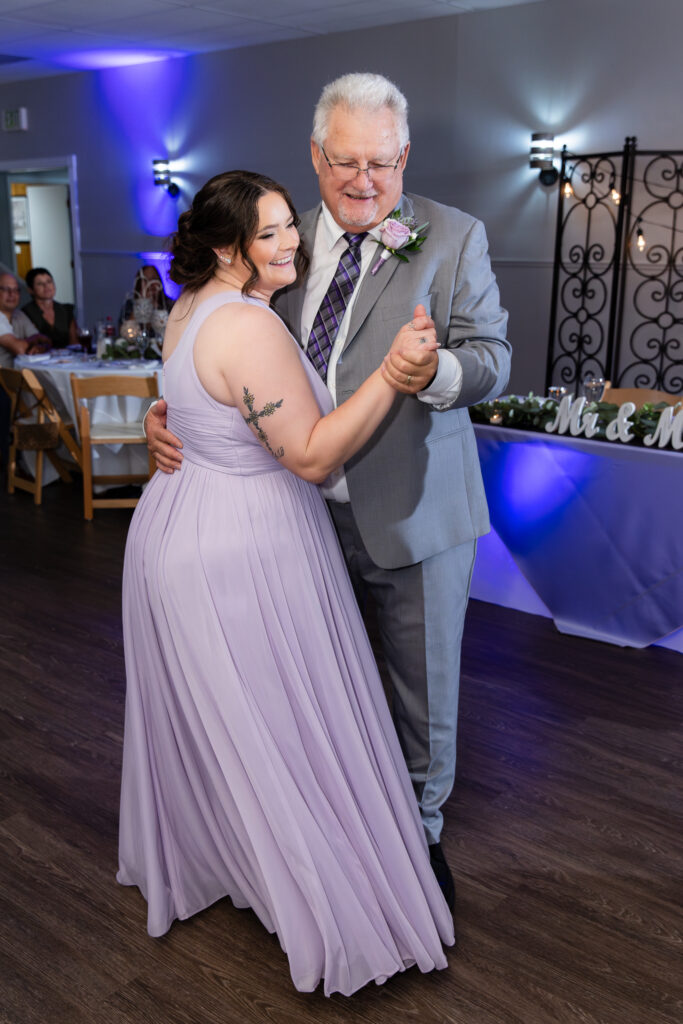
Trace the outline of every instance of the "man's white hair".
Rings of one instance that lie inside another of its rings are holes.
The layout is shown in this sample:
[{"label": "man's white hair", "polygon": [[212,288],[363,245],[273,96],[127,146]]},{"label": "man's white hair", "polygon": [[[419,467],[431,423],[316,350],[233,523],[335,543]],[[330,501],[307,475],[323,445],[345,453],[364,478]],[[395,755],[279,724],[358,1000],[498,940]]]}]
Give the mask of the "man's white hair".
[{"label": "man's white hair", "polygon": [[340,77],[325,86],[314,111],[312,138],[320,148],[324,146],[328,132],[330,115],[335,108],[342,107],[350,111],[358,109],[375,112],[387,108],[391,110],[395,118],[401,150],[407,145],[409,138],[407,100],[396,85],[382,75],[370,73],[350,73]]}]

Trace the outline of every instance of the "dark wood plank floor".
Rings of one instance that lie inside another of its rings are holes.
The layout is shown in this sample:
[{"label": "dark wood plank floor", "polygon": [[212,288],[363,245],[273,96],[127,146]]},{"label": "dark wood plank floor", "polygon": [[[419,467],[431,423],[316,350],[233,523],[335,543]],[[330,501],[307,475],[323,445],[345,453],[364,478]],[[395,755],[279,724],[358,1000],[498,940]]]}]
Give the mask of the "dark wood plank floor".
[{"label": "dark wood plank floor", "polygon": [[0,1021],[7,1024],[296,1024],[318,1021],[360,1024],[679,1024],[683,1021],[682,822],[683,657],[660,648],[636,651],[560,636],[546,620],[472,601],[467,622],[462,683],[458,782],[448,806],[444,844],[458,886],[458,948],[449,953],[449,970],[422,977],[415,968],[379,987],[370,986],[350,999],[298,994],[291,985],[284,954],[252,914],[223,901],[154,941],[145,933],[145,905],[137,890],[119,887],[114,880],[124,695],[124,670],[119,613],[121,565],[129,512],[103,510],[88,524],[81,519],[78,486],[55,484],[46,489],[43,508],[36,509],[27,495],[0,495],[0,572],[3,606],[0,636]]}]

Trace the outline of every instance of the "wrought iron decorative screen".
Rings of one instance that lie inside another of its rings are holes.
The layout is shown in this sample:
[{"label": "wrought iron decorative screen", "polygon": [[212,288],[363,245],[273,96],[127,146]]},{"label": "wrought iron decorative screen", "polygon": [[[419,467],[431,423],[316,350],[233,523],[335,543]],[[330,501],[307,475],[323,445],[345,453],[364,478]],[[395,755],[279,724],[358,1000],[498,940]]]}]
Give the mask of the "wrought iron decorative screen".
[{"label": "wrought iron decorative screen", "polygon": [[562,150],[546,385],[561,384],[577,391],[582,380],[590,373],[610,379],[613,386],[655,388],[676,394],[683,391],[683,151],[638,151],[635,138],[628,137],[621,152],[580,155]]}]

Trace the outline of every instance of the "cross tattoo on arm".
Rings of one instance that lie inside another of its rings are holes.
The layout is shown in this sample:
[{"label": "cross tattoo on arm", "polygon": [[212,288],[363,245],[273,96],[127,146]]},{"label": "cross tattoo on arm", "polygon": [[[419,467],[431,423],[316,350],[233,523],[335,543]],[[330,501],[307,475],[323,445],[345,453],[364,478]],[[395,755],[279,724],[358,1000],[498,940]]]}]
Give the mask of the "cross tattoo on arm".
[{"label": "cross tattoo on arm", "polygon": [[247,424],[253,426],[260,441],[276,459],[284,457],[284,448],[281,447],[274,451],[270,444],[266,433],[260,425],[259,421],[262,417],[271,416],[283,403],[283,398],[275,402],[269,402],[258,412],[254,407],[255,397],[245,385],[243,388],[243,401],[249,411],[249,416],[244,417]]}]

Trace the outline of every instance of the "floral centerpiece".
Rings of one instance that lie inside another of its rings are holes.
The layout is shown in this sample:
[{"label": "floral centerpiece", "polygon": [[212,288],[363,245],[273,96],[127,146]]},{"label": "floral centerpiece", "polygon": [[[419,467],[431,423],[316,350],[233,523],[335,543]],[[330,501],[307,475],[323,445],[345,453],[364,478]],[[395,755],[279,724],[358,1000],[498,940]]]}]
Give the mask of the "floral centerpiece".
[{"label": "floral centerpiece", "polygon": [[155,308],[153,299],[145,295],[140,296],[135,296],[133,300],[133,318],[140,324],[150,324],[153,314]]},{"label": "floral centerpiece", "polygon": [[120,337],[110,342],[106,347],[101,357],[104,360],[130,360],[134,359],[157,360],[161,359],[161,351],[156,339],[146,335],[141,342],[142,335],[138,334],[135,338],[131,339]]}]

